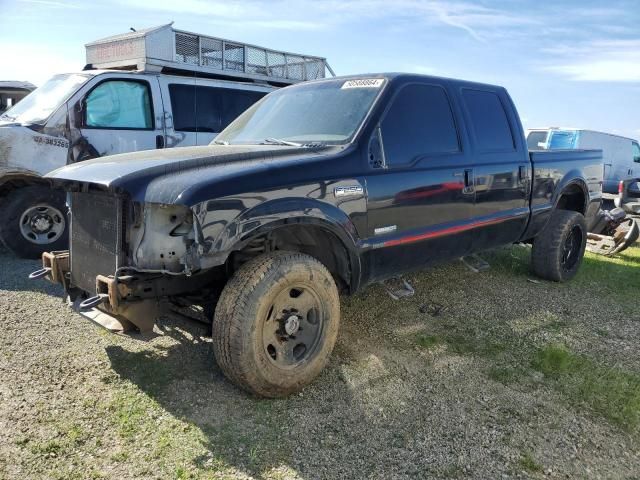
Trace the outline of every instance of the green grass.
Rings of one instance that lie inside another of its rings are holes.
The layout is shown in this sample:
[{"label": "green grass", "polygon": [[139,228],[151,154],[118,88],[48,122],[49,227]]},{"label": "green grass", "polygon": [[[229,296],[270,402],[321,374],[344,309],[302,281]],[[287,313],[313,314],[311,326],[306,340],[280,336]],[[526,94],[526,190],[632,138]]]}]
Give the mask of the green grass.
[{"label": "green grass", "polygon": [[640,426],[640,375],[616,367],[608,368],[598,364],[588,357],[573,353],[562,345],[550,345],[540,349],[533,358],[532,366],[549,378],[555,388],[562,392],[573,405],[586,405],[611,421],[629,431],[637,431]]},{"label": "green grass", "polygon": [[532,473],[537,473],[542,471],[543,469],[542,465],[537,462],[529,452],[524,452],[519,460],[519,465],[526,471]]},{"label": "green grass", "polygon": [[427,335],[421,334],[416,337],[416,342],[420,347],[429,349],[442,344],[443,340],[439,336],[435,335]]}]

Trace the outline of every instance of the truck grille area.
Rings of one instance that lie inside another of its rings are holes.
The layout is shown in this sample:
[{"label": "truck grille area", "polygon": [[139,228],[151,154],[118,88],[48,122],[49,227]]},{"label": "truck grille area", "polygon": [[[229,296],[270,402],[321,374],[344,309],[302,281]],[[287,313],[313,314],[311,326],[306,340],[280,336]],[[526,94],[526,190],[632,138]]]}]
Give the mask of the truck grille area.
[{"label": "truck grille area", "polygon": [[70,266],[71,274],[71,284],[93,295],[96,290],[96,275],[112,275],[120,265],[123,257],[123,211],[122,200],[112,195],[89,193],[71,193],[71,200]]}]

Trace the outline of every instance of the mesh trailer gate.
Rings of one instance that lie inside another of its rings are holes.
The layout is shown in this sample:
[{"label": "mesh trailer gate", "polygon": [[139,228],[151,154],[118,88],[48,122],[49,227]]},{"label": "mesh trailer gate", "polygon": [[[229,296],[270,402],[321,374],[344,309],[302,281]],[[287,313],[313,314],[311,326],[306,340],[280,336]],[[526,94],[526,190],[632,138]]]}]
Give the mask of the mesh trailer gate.
[{"label": "mesh trailer gate", "polygon": [[105,69],[132,69],[155,71],[186,71],[200,73],[204,76],[225,77],[264,81],[274,84],[286,85],[304,81],[325,78],[325,72],[333,73],[325,58],[274,50],[244,43],[174,29],[170,24],[109,37],[86,44],[86,59],[88,68]]}]

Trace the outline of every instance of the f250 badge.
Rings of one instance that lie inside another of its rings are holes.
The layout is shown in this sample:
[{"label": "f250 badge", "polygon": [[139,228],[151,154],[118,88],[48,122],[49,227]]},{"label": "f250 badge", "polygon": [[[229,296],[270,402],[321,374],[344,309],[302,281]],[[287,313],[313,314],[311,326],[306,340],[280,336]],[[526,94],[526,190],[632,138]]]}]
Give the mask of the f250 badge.
[{"label": "f250 badge", "polygon": [[348,196],[363,195],[364,191],[362,186],[357,185],[341,187],[336,187],[334,190],[335,197],[343,197]]}]

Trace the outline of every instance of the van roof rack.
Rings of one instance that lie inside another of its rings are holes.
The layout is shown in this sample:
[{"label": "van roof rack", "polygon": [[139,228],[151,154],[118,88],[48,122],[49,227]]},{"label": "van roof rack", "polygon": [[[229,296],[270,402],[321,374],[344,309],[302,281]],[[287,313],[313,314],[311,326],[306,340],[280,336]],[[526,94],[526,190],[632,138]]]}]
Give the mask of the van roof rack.
[{"label": "van roof rack", "polygon": [[274,50],[244,43],[174,29],[171,23],[160,26],[134,31],[97,40],[86,44],[86,69],[133,69],[145,71],[168,72],[239,80],[260,81],[278,85],[286,85],[309,80],[325,78],[325,70],[335,76],[325,58]]}]

